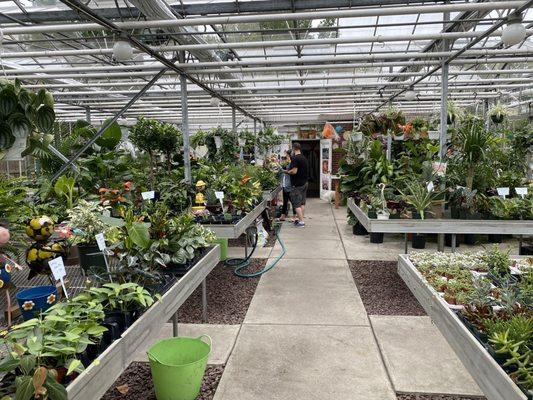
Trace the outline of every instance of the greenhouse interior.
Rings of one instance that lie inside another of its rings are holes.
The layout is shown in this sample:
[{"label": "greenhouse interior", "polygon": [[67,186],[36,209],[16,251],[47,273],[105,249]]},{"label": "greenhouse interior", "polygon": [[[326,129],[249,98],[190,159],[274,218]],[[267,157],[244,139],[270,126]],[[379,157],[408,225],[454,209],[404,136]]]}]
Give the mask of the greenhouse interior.
[{"label": "greenhouse interior", "polygon": [[0,400],[533,400],[533,66],[533,0],[0,0]]}]

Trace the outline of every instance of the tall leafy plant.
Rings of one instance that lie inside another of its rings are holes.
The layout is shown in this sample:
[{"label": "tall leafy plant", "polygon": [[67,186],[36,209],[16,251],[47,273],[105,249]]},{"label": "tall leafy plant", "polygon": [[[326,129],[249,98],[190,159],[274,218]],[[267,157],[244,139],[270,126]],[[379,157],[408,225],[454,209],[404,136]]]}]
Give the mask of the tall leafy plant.
[{"label": "tall leafy plant", "polygon": [[54,103],[53,97],[51,93],[43,89],[36,93],[27,90],[22,88],[19,79],[12,82],[1,80],[0,85],[0,131],[0,160],[13,145],[17,138],[29,138],[27,152],[36,146],[46,144],[46,147],[52,141],[53,137],[51,133],[55,120]]},{"label": "tall leafy plant", "polygon": [[467,123],[462,124],[458,131],[456,139],[457,143],[456,144],[460,152],[460,157],[466,165],[467,172],[466,179],[466,184],[467,188],[472,189],[476,168],[484,162],[487,158],[491,145],[495,143],[495,138],[493,134],[485,129],[482,121],[476,120],[472,120]]}]

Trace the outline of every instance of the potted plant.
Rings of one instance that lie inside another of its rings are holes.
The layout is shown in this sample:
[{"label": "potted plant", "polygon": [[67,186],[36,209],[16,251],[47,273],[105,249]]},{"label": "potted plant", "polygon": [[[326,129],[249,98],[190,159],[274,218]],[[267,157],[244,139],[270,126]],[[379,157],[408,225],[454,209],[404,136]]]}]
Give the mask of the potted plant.
[{"label": "potted plant", "polygon": [[460,109],[453,101],[449,100],[447,102],[447,121],[448,125],[450,125],[454,123],[460,114]]},{"label": "potted plant", "polygon": [[[400,190],[401,197],[408,205],[412,206],[415,211],[412,218],[424,220],[427,213],[432,213],[428,210],[436,200],[439,195],[440,194],[433,190],[428,190],[427,186],[420,182],[415,180],[416,181],[406,181],[406,187],[403,191]],[[425,248],[425,234],[413,234],[413,248],[421,249]]]},{"label": "potted plant", "polygon": [[154,299],[146,289],[134,282],[120,284],[116,283],[107,283],[98,288],[90,288],[86,290],[87,299],[93,300],[103,305],[106,318],[106,322],[111,321],[117,322],[122,331],[128,328],[139,317],[143,310],[149,307],[154,303]]},{"label": "potted plant", "polygon": [[103,222],[102,218],[105,208],[96,202],[90,202],[80,199],[77,205],[68,211],[68,216],[69,220],[68,224],[74,234],[70,239],[71,243],[77,246],[79,254],[80,267],[86,270],[92,267],[105,267],[105,259],[96,242],[95,235],[104,232],[110,228]]},{"label": "potted plant", "polygon": [[34,318],[41,313],[44,312],[57,302],[58,296],[57,287],[50,285],[45,286],[39,286],[33,287],[19,291],[16,295],[16,298],[23,317],[26,321]]},{"label": "potted plant", "polygon": [[506,117],[508,117],[510,113],[509,114],[509,109],[504,105],[503,105],[498,102],[498,103],[491,108],[488,113],[493,123],[498,124],[502,123]]}]

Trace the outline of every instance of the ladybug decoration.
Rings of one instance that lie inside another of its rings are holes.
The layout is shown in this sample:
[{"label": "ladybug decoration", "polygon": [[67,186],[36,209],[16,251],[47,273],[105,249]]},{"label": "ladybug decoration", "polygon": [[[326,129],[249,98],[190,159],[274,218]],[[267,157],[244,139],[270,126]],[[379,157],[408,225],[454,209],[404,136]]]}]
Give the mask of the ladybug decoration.
[{"label": "ladybug decoration", "polygon": [[52,243],[54,244],[38,242],[29,247],[26,253],[26,262],[30,270],[28,280],[37,275],[50,275],[51,271],[48,262],[58,257],[58,256],[65,257],[66,253],[64,247],[59,243]]},{"label": "ladybug decoration", "polygon": [[42,217],[34,218],[27,222],[25,229],[26,234],[31,238],[39,242],[45,241],[50,238],[54,231],[54,224],[51,218],[47,216],[40,216]]}]

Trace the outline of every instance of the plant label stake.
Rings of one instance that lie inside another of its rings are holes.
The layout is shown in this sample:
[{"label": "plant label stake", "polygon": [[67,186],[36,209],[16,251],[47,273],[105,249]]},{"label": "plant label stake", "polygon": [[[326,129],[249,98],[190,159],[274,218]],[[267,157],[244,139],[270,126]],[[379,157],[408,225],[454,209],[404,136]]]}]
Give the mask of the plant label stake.
[{"label": "plant label stake", "polygon": [[427,184],[427,188],[428,192],[432,192],[434,189],[434,185],[432,181],[431,181]]},{"label": "plant label stake", "polygon": [[112,279],[109,265],[106,252],[106,247],[105,238],[103,233],[95,234],[95,238],[100,251],[102,252],[106,266],[106,269],[109,275],[110,281],[113,282]]},{"label": "plant label stake", "polygon": [[52,273],[56,281],[59,280],[61,283],[66,298],[69,299],[67,291],[64,282],[64,278],[66,275],[66,269],[64,265],[62,257],[58,257],[54,259],[49,261],[48,263]]},{"label": "plant label stake", "polygon": [[505,200],[506,196],[508,196],[510,191],[509,187],[499,187],[501,188],[497,188],[498,195],[504,198]]},{"label": "plant label stake", "polygon": [[528,188],[526,187],[516,187],[515,190],[518,195],[523,199],[528,193]]},{"label": "plant label stake", "polygon": [[141,194],[142,198],[144,201],[154,199],[155,197],[155,191],[149,191],[145,192],[142,192]]},{"label": "plant label stake", "polygon": [[223,209],[223,205],[224,193],[223,191],[215,191],[215,196],[220,202]]}]

